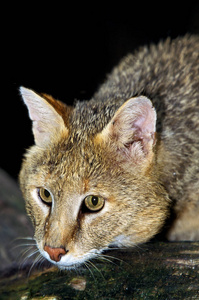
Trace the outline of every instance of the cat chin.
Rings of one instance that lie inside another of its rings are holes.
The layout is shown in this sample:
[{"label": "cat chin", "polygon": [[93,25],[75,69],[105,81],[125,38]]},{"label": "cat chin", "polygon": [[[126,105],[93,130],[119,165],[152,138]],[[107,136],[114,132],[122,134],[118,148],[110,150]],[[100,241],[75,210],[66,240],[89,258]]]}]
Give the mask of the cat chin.
[{"label": "cat chin", "polygon": [[75,257],[75,256],[71,254],[67,254],[63,256],[59,262],[56,262],[50,259],[49,255],[44,250],[40,250],[40,252],[43,256],[45,258],[51,263],[57,267],[61,270],[70,270],[79,268],[82,265],[86,264],[86,262],[92,259],[97,258],[104,249],[101,250],[93,249],[81,257]]},{"label": "cat chin", "polygon": [[67,266],[63,265],[57,265],[56,263],[56,265],[59,269],[64,271],[69,270],[75,270],[80,268],[80,267],[86,263],[86,262],[84,259],[83,261],[78,263]]}]

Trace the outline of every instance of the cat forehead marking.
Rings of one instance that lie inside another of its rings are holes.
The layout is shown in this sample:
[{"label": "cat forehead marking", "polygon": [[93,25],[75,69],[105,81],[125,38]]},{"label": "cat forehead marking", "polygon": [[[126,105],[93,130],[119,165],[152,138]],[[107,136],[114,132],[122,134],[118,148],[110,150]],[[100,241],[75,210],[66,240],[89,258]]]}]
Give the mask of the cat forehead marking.
[{"label": "cat forehead marking", "polygon": [[83,192],[84,194],[88,192],[89,188],[89,180],[87,179],[83,179]]}]

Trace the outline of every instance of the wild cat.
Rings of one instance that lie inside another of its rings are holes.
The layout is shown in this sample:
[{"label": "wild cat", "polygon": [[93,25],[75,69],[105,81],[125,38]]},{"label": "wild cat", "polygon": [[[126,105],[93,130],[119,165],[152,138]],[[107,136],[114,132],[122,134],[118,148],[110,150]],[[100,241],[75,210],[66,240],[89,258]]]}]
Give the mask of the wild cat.
[{"label": "wild cat", "polygon": [[48,260],[63,269],[74,268],[95,257],[113,245],[120,247],[130,247],[147,241],[161,231],[171,212],[175,216],[166,236],[171,240],[195,240],[199,238],[199,74],[199,36],[187,36],[162,42],[156,46],[144,47],[133,54],[127,55],[111,73],[90,101],[78,101],[73,108],[45,94],[40,95],[29,89],[21,87],[20,92],[27,107],[32,124],[35,143],[25,154],[20,174],[20,184],[26,203],[27,212],[31,219],[35,230],[35,239],[40,253]]}]

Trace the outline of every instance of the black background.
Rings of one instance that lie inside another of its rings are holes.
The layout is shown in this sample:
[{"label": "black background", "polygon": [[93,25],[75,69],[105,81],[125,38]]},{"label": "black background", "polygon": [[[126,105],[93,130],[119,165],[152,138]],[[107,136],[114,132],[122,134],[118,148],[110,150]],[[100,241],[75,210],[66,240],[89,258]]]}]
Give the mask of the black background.
[{"label": "black background", "polygon": [[155,4],[130,2],[110,3],[108,7],[100,2],[93,2],[89,5],[75,3],[73,6],[68,2],[48,4],[44,6],[28,1],[26,5],[10,4],[1,8],[1,111],[0,166],[16,179],[20,168],[22,156],[26,148],[33,144],[33,137],[31,131],[31,123],[18,91],[20,85],[33,89],[38,92],[45,92],[66,103],[70,104],[76,99],[89,99],[112,68],[127,53],[144,44],[154,43],[169,36],[173,38],[186,33],[199,33],[199,1],[177,2],[160,1]]}]

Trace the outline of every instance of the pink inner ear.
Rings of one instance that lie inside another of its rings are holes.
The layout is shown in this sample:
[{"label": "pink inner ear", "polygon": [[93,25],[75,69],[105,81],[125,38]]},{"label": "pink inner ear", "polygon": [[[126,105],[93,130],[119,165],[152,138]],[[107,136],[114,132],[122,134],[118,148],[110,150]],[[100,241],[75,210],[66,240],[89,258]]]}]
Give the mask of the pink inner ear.
[{"label": "pink inner ear", "polygon": [[65,125],[64,121],[62,117],[48,101],[37,94],[31,90],[24,88],[20,88],[21,92],[24,102],[28,109],[30,118],[33,122],[33,132],[36,144],[41,147],[44,147],[52,141],[52,138],[57,137],[58,133],[67,135],[68,131]]},{"label": "pink inner ear", "polygon": [[114,117],[111,123],[110,131],[113,142],[117,143],[118,146],[121,150],[124,146],[130,155],[132,161],[137,162],[142,161],[144,157],[150,159],[152,156],[153,150],[153,146],[155,141],[156,119],[156,114],[155,110],[152,105],[151,101],[145,97],[141,96],[140,97],[134,98],[129,99],[118,111]]},{"label": "pink inner ear", "polygon": [[134,122],[133,127],[138,128],[143,133],[154,133],[156,129],[155,128],[155,121],[157,121],[153,118],[155,117],[154,110],[147,102],[145,105],[142,105],[142,109],[140,113],[137,117],[135,121]]},{"label": "pink inner ear", "polygon": [[30,106],[29,107],[29,112],[31,120],[34,122],[36,121],[36,122],[40,120],[41,116],[40,118],[40,115],[37,110],[36,110]]}]

